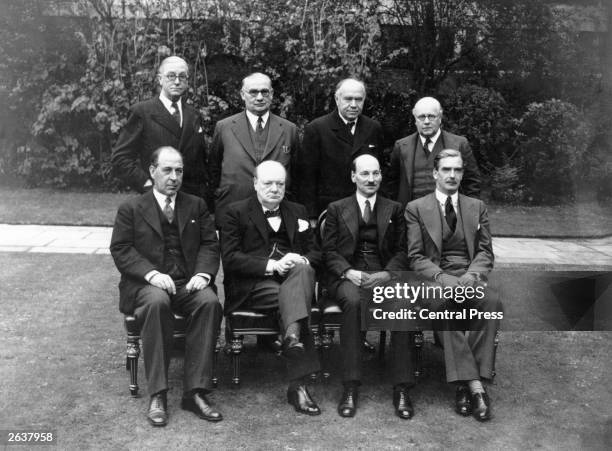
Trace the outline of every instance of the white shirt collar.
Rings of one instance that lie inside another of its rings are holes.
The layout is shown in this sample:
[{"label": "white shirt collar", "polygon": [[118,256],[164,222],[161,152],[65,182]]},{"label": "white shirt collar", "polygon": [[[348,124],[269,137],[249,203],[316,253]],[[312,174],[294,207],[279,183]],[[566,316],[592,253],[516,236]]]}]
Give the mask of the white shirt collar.
[{"label": "white shirt collar", "polygon": [[[354,134],[356,129],[356,125],[359,118],[360,117],[358,117],[351,122],[354,122],[354,124],[351,129],[351,133]],[[346,125],[350,122],[344,118],[340,113],[338,110],[338,114],[343,123]]]},{"label": "white shirt collar", "polygon": [[[432,144],[430,148],[433,149],[437,141],[441,134],[441,128],[439,128],[437,132],[431,137],[430,138]],[[423,136],[419,134],[420,139],[423,146],[425,145],[426,137]]]},{"label": "white shirt collar", "polygon": [[[443,211],[444,211],[445,206],[448,195],[447,195],[436,189],[435,192],[436,198],[441,206]],[[456,212],[458,211],[458,191],[451,195],[451,201]]]},{"label": "white shirt collar", "polygon": [[[162,210],[163,211],[166,205],[166,199],[168,196],[163,194],[159,192],[154,188],[152,190],[156,200],[158,204]],[[170,196],[171,200],[171,204],[170,205],[173,210],[175,209],[176,195],[175,193],[174,195]]]},{"label": "white shirt collar", "polygon": [[[254,114],[247,110],[245,110],[246,112],[247,118],[248,120],[251,125],[253,131],[256,131],[257,125],[257,121],[260,116]],[[270,114],[268,110],[266,113],[264,113],[261,117],[263,122],[262,127],[265,128]]]},{"label": "white shirt collar", "polygon": [[[162,103],[167,110],[170,114],[173,114],[173,109],[172,104],[173,102],[162,94],[163,93],[160,93],[159,98]],[[183,118],[182,107],[181,98],[179,97],[180,98],[176,101],[181,119],[181,125],[182,127]]]},{"label": "white shirt collar", "polygon": [[368,198],[367,198],[357,191],[356,194],[356,198],[362,215],[362,217],[365,209],[365,201],[368,200],[370,204],[371,209],[373,212],[376,201],[376,197],[377,195],[376,193],[372,196]]}]

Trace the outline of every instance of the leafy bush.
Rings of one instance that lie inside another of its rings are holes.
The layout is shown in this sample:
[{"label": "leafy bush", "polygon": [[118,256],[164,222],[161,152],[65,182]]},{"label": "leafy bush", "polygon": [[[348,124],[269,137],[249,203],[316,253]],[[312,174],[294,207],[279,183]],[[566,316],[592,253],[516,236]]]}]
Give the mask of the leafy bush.
[{"label": "leafy bush", "polygon": [[516,148],[522,161],[520,180],[525,185],[529,200],[535,202],[555,202],[561,200],[573,200],[576,195],[578,183],[590,164],[585,158],[591,129],[583,116],[573,104],[556,99],[552,99],[541,103],[531,103],[517,124]]}]

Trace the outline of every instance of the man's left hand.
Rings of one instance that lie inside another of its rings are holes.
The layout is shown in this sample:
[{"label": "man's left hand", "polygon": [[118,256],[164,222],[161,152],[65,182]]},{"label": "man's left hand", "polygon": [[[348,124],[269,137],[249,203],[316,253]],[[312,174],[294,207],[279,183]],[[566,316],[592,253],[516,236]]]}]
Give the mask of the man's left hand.
[{"label": "man's left hand", "polygon": [[477,282],[477,277],[472,273],[466,273],[459,277],[458,281],[459,285],[464,286],[470,286],[470,287],[474,286]]},{"label": "man's left hand", "polygon": [[205,288],[209,285],[209,281],[205,278],[199,275],[194,275],[190,280],[185,287],[185,288],[189,293],[197,291],[199,291]]},{"label": "man's left hand", "polygon": [[391,280],[391,276],[389,272],[385,271],[380,271],[382,272],[377,272],[372,274],[368,274],[361,286],[363,288],[369,289],[374,287],[385,283]]}]

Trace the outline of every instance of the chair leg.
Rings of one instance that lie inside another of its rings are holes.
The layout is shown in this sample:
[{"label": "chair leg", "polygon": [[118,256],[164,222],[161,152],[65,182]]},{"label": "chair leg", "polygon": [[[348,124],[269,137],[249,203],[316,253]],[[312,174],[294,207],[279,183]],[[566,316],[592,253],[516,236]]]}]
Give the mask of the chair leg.
[{"label": "chair leg", "polygon": [[[314,346],[316,351],[319,355],[319,358],[321,358],[321,354],[322,342],[319,326],[315,327],[312,327],[311,330],[313,337]],[[310,381],[313,383],[317,381],[318,377],[318,374],[319,373],[315,372],[310,374]]]},{"label": "chair leg", "polygon": [[324,328],[322,332],[321,342],[322,344],[322,350],[321,354],[322,358],[321,361],[322,375],[324,379],[328,379],[331,374],[329,367],[331,348],[333,344],[334,331],[326,328]]},{"label": "chair leg", "polygon": [[214,388],[218,387],[218,377],[217,373],[218,367],[218,356],[221,348],[220,337],[218,334],[214,351],[213,360],[213,368],[212,379],[211,381]]},{"label": "chair leg", "polygon": [[495,335],[494,344],[493,364],[492,373],[492,379],[495,377],[496,373],[495,367],[496,365],[496,357],[499,343],[500,339],[500,335],[499,330],[497,330]]},{"label": "chair leg", "polygon": [[126,353],[126,368],[130,374],[130,383],[129,388],[131,396],[136,397],[138,396],[139,387],[138,386],[138,361],[140,353],[139,337],[128,336],[127,348]]},{"label": "chair leg", "polygon": [[385,357],[386,339],[387,334],[386,331],[382,330],[380,331],[379,342],[379,353],[378,358],[379,356],[379,361],[383,361]]},{"label": "chair leg", "polygon": [[242,351],[243,347],[243,336],[232,336],[231,341],[231,348],[233,371],[232,385],[237,388],[240,384],[240,355]]},{"label": "chair leg", "polygon": [[414,372],[416,379],[420,376],[422,372],[422,352],[424,341],[424,336],[422,331],[418,331],[413,334],[414,354]]}]

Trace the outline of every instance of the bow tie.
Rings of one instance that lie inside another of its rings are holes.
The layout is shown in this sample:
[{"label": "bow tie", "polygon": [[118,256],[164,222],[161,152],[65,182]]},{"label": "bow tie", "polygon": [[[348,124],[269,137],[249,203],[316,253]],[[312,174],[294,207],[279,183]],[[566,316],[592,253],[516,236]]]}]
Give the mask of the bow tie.
[{"label": "bow tie", "polygon": [[276,210],[270,210],[264,211],[264,215],[266,218],[279,217],[280,217],[280,209],[277,208]]}]

